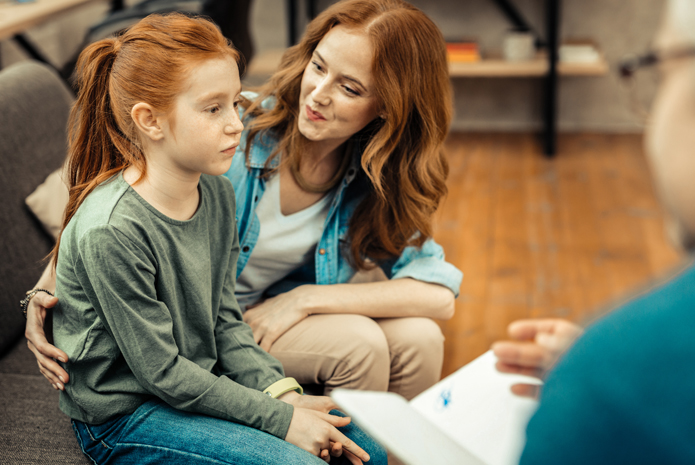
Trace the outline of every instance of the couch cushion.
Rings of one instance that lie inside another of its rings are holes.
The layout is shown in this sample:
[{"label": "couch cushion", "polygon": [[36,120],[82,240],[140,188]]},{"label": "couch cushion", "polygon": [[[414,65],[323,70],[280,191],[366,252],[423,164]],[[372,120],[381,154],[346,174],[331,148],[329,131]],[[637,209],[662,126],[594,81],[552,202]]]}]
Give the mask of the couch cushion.
[{"label": "couch cushion", "polygon": [[72,430],[69,418],[60,411],[58,405],[59,395],[39,372],[34,356],[27,347],[25,342],[21,339],[0,361],[0,463],[25,464],[87,464],[91,463],[82,453]]},{"label": "couch cushion", "polygon": [[68,417],[58,409],[58,392],[51,387],[42,376],[17,374],[3,374],[0,378],[0,441],[2,452],[2,462],[22,464],[39,463],[64,464],[90,464],[89,460],[82,454]]},{"label": "couch cushion", "polygon": [[18,303],[25,291],[33,287],[45,266],[42,260],[52,248],[53,241],[25,205],[25,198],[45,180],[49,173],[61,166],[66,154],[66,126],[72,99],[71,93],[52,69],[44,65],[33,62],[22,62],[0,71],[0,158],[2,162],[0,173],[0,223],[3,229],[0,242],[0,332],[0,355],[6,350],[23,334],[24,322]]},{"label": "couch cushion", "polygon": [[65,211],[69,200],[69,190],[62,176],[62,169],[58,169],[49,174],[45,181],[36,188],[26,199],[26,204],[43,226],[44,230],[52,236],[57,238],[61,230]]},{"label": "couch cushion", "polygon": [[[34,375],[40,375],[40,373],[36,359],[32,352],[28,348],[25,339],[21,338],[13,347],[12,346],[0,360],[0,374],[4,374],[9,373],[13,374]],[[46,384],[50,386],[46,379]]]}]

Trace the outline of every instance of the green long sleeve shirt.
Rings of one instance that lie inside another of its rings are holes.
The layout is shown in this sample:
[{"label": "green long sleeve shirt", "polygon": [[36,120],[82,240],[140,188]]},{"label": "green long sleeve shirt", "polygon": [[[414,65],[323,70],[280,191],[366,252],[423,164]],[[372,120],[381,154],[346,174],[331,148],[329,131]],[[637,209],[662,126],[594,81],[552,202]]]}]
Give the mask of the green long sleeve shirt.
[{"label": "green long sleeve shirt", "polygon": [[239,248],[233,187],[226,178],[203,175],[199,183],[200,207],[189,221],[177,221],[163,215],[135,192],[119,174],[90,193],[63,232],[58,257],[56,295],[60,300],[54,312],[54,338],[56,345],[67,353],[69,360],[64,366],[71,378],[60,398],[60,408],[71,418],[90,424],[100,424],[118,415],[129,414],[154,396],[181,410],[200,413],[244,424],[284,439],[293,413],[293,406],[263,394],[262,390],[285,376],[280,363],[255,344],[251,328],[243,322],[234,294],[236,264]]}]

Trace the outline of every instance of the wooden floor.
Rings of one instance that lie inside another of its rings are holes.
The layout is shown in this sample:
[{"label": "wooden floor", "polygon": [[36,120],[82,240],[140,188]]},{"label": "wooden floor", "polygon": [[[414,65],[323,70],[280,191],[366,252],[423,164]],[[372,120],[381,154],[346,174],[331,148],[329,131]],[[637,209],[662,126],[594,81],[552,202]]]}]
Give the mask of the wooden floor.
[{"label": "wooden floor", "polygon": [[668,243],[663,232],[663,214],[657,201],[642,148],[641,137],[637,135],[560,135],[557,158],[549,160],[542,156],[535,136],[528,134],[452,134],[447,143],[450,166],[449,194],[436,219],[435,238],[445,249],[447,259],[464,272],[464,278],[454,317],[441,325],[446,339],[443,375],[447,375],[486,351],[494,341],[505,337],[508,323],[520,318],[550,316],[567,318],[581,323],[586,322],[603,307],[676,265],[681,257]]}]

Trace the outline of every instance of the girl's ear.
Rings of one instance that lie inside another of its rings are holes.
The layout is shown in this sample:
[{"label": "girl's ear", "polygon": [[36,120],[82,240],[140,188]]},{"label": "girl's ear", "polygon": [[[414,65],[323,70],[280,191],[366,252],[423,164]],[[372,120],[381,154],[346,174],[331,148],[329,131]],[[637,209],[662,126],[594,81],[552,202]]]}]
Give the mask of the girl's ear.
[{"label": "girl's ear", "polygon": [[143,102],[138,102],[131,110],[131,116],[136,126],[141,133],[148,138],[153,141],[161,140],[164,136],[162,129],[161,118],[163,117],[150,105]]}]

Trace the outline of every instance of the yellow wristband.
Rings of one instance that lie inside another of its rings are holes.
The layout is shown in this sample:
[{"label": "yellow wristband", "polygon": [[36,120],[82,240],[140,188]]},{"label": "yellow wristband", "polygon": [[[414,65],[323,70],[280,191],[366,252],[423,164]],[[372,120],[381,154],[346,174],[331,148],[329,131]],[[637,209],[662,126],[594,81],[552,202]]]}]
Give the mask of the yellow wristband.
[{"label": "yellow wristband", "polygon": [[272,384],[263,391],[263,393],[271,397],[276,399],[282,395],[290,391],[295,390],[301,395],[303,394],[303,388],[299,385],[295,379],[291,377],[287,377],[276,382]]}]

